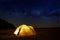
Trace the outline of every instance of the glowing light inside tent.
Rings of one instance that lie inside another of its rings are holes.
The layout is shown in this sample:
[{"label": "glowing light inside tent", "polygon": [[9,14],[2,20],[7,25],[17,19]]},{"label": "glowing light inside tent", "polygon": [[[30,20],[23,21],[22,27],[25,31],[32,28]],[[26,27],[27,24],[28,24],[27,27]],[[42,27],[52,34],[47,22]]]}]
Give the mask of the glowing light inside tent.
[{"label": "glowing light inside tent", "polygon": [[36,33],[33,27],[31,26],[24,25],[20,25],[19,28],[18,26],[14,33],[16,36],[31,36],[36,35]]}]

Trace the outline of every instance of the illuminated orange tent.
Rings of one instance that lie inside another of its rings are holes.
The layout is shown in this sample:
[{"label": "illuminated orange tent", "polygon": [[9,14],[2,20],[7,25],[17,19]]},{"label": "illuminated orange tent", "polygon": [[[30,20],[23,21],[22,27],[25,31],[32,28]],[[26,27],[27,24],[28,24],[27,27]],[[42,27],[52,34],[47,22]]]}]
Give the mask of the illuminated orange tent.
[{"label": "illuminated orange tent", "polygon": [[31,36],[36,35],[36,33],[33,27],[31,26],[24,25],[20,25],[19,28],[18,26],[14,33],[16,36],[22,36],[20,37],[27,36]]}]

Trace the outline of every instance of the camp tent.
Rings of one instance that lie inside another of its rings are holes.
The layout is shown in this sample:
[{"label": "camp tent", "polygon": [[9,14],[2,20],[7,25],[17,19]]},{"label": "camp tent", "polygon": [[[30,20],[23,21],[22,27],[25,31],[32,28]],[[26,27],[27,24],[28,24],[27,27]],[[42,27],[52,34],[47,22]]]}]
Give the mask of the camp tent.
[{"label": "camp tent", "polygon": [[36,33],[33,27],[31,26],[24,25],[20,25],[19,28],[18,26],[14,33],[16,36],[31,36],[36,35]]}]

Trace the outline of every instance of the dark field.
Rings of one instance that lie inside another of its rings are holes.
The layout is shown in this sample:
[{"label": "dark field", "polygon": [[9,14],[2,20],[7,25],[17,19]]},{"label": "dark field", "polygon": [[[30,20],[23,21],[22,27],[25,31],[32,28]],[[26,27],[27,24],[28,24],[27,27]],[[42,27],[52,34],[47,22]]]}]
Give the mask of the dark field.
[{"label": "dark field", "polygon": [[60,40],[60,28],[35,28],[35,30],[37,34],[35,36],[25,37],[16,37],[13,33],[15,29],[7,30],[0,30],[0,40]]}]

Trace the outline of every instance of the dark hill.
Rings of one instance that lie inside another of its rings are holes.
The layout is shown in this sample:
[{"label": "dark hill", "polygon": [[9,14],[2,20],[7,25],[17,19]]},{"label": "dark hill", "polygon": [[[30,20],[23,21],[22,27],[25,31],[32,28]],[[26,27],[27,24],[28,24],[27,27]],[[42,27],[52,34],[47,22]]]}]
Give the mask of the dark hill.
[{"label": "dark hill", "polygon": [[13,24],[9,23],[6,21],[0,18],[0,29],[14,29],[15,27]]}]

